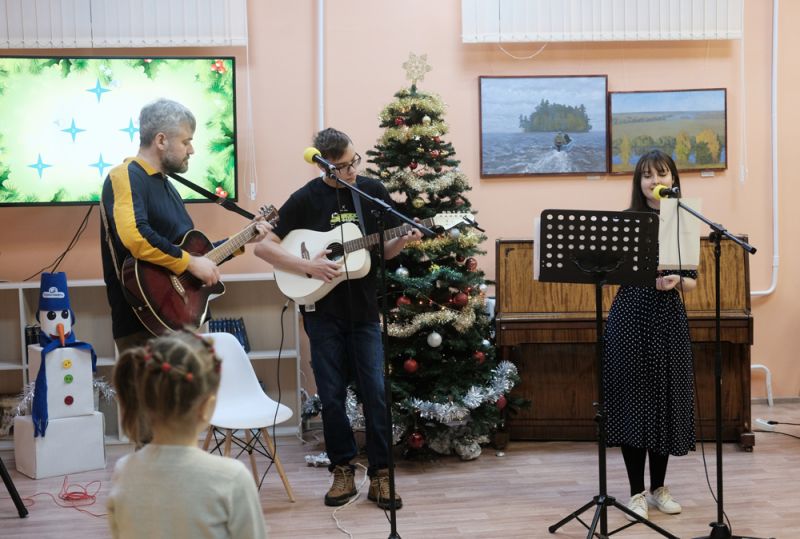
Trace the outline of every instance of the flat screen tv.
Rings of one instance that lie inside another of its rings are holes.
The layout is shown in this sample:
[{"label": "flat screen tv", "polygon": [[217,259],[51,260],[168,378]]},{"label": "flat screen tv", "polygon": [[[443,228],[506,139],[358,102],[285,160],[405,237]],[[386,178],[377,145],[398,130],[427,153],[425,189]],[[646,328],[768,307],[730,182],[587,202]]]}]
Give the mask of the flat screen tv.
[{"label": "flat screen tv", "polygon": [[[143,105],[162,97],[180,102],[192,111],[198,121],[193,143],[195,150],[187,171],[183,176],[213,192],[225,191],[230,199],[237,200],[234,62],[233,57],[179,58],[157,57],[0,57],[0,205],[92,204],[99,200],[102,184],[110,169],[138,151],[138,115]],[[206,200],[200,195],[176,182],[176,186],[185,200]]]}]

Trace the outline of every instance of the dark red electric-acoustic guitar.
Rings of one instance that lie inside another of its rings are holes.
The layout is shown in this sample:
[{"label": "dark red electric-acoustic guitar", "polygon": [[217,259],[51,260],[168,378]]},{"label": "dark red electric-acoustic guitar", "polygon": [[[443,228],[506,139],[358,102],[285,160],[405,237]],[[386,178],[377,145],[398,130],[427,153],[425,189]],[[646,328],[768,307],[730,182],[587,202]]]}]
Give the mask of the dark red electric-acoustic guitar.
[{"label": "dark red electric-acoustic guitar", "polygon": [[[124,293],[134,312],[145,327],[155,335],[181,329],[197,330],[207,320],[209,301],[225,293],[225,285],[221,281],[212,286],[206,286],[188,271],[178,275],[159,265],[129,257],[123,263],[121,274]],[[257,234],[255,222],[251,222],[247,227],[215,248],[204,234],[196,230],[188,231],[179,245],[184,250],[194,255],[207,257],[218,265],[226,260]],[[261,207],[259,213],[271,224],[277,221],[278,213],[274,206]]]}]

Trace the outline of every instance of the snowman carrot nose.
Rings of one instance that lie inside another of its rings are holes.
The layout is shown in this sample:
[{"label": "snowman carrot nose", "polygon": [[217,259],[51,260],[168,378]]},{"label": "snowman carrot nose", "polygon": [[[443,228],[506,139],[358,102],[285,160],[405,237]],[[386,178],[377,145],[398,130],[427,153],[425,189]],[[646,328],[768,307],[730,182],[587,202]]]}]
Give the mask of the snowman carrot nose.
[{"label": "snowman carrot nose", "polygon": [[62,347],[65,345],[65,339],[64,326],[62,323],[58,323],[56,326],[57,333]]}]

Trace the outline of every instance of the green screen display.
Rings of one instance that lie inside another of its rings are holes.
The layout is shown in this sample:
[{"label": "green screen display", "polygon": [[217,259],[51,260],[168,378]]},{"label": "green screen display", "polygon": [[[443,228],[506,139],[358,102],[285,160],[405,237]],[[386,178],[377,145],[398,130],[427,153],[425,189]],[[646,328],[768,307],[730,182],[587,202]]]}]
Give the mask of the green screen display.
[{"label": "green screen display", "polygon": [[[192,111],[198,121],[193,143],[195,150],[187,171],[183,176],[213,192],[225,191],[230,199],[236,200],[235,97],[234,58],[82,58],[2,57],[0,61],[0,205],[47,204],[89,204],[99,200],[103,182],[111,168],[137,153],[139,145],[138,128],[139,111],[145,104],[162,97],[180,102]],[[182,185],[175,185],[186,200],[204,198]]]}]

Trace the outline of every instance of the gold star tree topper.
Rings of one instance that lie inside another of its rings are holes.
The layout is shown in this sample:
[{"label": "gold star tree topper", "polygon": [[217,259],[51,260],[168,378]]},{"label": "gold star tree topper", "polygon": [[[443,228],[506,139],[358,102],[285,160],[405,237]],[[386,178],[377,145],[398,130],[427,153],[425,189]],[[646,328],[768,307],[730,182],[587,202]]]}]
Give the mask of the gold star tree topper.
[{"label": "gold star tree topper", "polygon": [[411,52],[408,60],[402,64],[403,67],[406,71],[406,76],[412,83],[412,85],[416,85],[417,82],[423,80],[426,73],[432,70],[432,67],[427,62],[427,54],[425,54],[418,56]]}]

